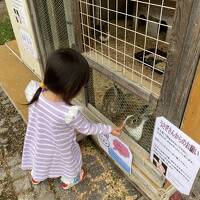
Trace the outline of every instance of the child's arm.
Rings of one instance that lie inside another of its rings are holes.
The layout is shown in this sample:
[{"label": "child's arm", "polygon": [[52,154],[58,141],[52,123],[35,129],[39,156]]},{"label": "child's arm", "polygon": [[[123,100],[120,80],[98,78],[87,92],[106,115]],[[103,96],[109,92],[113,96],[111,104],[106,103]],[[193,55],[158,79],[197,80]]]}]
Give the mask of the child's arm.
[{"label": "child's arm", "polygon": [[112,133],[113,135],[118,136],[121,134],[121,129],[123,128],[112,128],[112,126],[99,123],[97,124],[89,122],[83,115],[79,110],[76,116],[72,121],[70,125],[74,128],[81,133],[85,134],[86,135],[91,135],[104,134],[108,134]]}]

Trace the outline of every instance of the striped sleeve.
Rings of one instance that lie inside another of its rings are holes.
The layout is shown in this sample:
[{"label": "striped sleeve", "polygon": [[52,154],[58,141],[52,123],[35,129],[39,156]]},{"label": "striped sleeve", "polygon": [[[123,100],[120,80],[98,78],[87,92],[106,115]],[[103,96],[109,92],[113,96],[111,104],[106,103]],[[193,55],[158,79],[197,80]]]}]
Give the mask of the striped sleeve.
[{"label": "striped sleeve", "polygon": [[109,125],[107,125],[99,123],[97,124],[89,122],[79,110],[77,114],[77,115],[70,124],[71,126],[79,132],[86,135],[91,135],[106,134],[110,134],[112,131],[112,127]]}]

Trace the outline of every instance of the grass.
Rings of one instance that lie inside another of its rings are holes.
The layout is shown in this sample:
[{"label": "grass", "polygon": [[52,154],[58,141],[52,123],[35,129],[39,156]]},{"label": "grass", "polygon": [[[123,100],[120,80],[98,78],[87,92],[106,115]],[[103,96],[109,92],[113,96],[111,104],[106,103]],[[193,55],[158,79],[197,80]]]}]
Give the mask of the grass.
[{"label": "grass", "polygon": [[5,17],[1,20],[0,21],[0,45],[4,44],[6,42],[14,39],[15,38],[12,27],[9,17],[5,16],[7,17]]}]

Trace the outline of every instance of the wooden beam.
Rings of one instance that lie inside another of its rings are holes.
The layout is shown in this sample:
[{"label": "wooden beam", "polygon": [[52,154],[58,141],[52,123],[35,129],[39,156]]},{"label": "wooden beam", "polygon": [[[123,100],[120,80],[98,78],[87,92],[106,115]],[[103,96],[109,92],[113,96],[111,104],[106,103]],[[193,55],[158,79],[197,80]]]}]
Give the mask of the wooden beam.
[{"label": "wooden beam", "polygon": [[79,4],[79,0],[73,0],[71,1],[72,11],[72,23],[74,28],[75,42],[75,47],[78,51],[83,52],[83,45],[81,33],[82,32],[81,30],[80,13]]},{"label": "wooden beam", "polygon": [[177,5],[175,19],[173,28],[172,32],[171,43],[168,55],[168,63],[166,69],[163,85],[157,109],[157,116],[164,116],[178,127],[180,126],[185,109],[191,87],[196,69],[200,53],[200,0],[178,0]]},{"label": "wooden beam", "polygon": [[157,96],[148,91],[144,88],[141,87],[136,83],[127,79],[127,78],[122,76],[121,74],[116,72],[111,69],[109,69],[105,66],[102,63],[101,65],[94,61],[89,58],[88,58],[87,54],[83,54],[86,58],[88,62],[91,67],[92,68],[96,70],[102,74],[106,75],[108,78],[109,79],[117,83],[128,90],[129,91],[137,95],[148,102],[155,106],[157,105]]},{"label": "wooden beam", "polygon": [[57,26],[56,17],[54,2],[53,0],[49,0],[47,4],[48,15],[50,20],[51,29],[53,40],[55,50],[56,48],[57,50],[60,46],[60,42],[62,41],[59,41],[59,34]]},{"label": "wooden beam", "polygon": [[182,122],[181,128],[184,132],[198,143],[200,144],[199,130],[200,118],[200,105],[199,107],[200,97],[200,60],[197,69],[190,94],[190,96],[187,105]]},{"label": "wooden beam", "polygon": [[45,45],[43,39],[42,40],[42,35],[40,27],[38,20],[38,15],[36,11],[36,6],[32,0],[28,0],[27,3],[29,10],[30,11],[28,11],[30,15],[31,23],[35,38],[38,52],[39,60],[39,62],[41,66],[42,77],[43,79],[45,67],[47,58],[47,54],[45,49]]}]

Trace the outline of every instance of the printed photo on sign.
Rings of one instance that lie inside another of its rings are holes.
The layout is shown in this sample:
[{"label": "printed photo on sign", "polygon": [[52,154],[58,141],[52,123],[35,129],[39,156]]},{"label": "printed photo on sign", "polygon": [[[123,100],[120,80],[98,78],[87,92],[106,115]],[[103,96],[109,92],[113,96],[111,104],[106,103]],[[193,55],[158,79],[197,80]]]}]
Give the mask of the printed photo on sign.
[{"label": "printed photo on sign", "polygon": [[99,135],[98,139],[101,146],[112,159],[127,173],[131,173],[132,165],[132,154],[128,146],[125,144],[118,138],[112,135],[107,135],[101,134],[103,135]]},{"label": "printed photo on sign", "polygon": [[153,154],[153,163],[157,168],[160,172],[162,174],[166,176],[167,171],[167,167],[165,163],[161,161],[161,160],[157,155]]},{"label": "printed photo on sign", "polygon": [[150,157],[152,162],[163,175],[165,175],[167,180],[180,192],[186,195],[189,195],[200,166],[200,145],[198,144],[173,124],[163,117],[158,117],[155,124],[153,137]]}]

